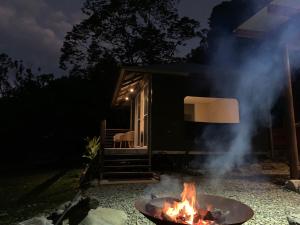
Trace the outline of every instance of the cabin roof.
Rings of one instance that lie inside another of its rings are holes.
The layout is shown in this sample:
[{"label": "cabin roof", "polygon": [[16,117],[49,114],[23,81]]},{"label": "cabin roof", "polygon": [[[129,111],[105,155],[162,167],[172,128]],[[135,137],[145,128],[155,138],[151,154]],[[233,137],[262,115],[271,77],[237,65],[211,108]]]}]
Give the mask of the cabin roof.
[{"label": "cabin roof", "polygon": [[221,76],[220,75],[228,77],[233,76],[237,73],[229,68],[221,68],[211,67],[206,65],[190,63],[173,63],[171,64],[160,64],[145,66],[128,66],[122,67],[121,71],[115,90],[112,103],[113,106],[117,106],[126,103],[126,98],[131,89],[136,90],[141,86],[145,76],[153,75],[156,76],[175,76],[188,77],[195,76],[202,79],[213,79]]}]

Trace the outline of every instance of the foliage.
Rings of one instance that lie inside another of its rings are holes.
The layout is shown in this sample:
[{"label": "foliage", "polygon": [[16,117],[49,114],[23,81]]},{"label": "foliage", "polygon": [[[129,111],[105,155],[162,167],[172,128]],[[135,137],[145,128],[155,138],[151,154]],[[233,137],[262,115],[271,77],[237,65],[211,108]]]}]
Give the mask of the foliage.
[{"label": "foliage", "polygon": [[259,0],[261,1],[253,0],[232,0],[230,1],[225,1],[216,6],[215,6],[209,19],[209,24],[211,29],[210,32],[217,30],[220,32],[227,32],[231,33],[235,29],[242,23],[257,12],[261,8],[265,6],[271,0]]},{"label": "foliage", "polygon": [[2,215],[0,218],[0,225],[8,225],[17,224],[21,221],[26,220],[44,212],[49,212],[56,208],[60,205],[71,199],[76,195],[79,186],[78,184],[80,173],[80,169],[71,169],[61,176],[56,180],[52,179],[62,172],[58,169],[49,169],[41,168],[33,170],[31,169],[20,167],[18,165],[10,163],[7,167],[2,165],[0,169],[1,176],[0,185],[0,199],[1,197],[0,207]]},{"label": "foliage", "polygon": [[177,0],[168,0],[164,1],[156,0],[127,0],[123,1],[117,0],[86,0],[82,10],[86,17],[82,22],[74,26],[71,32],[67,32],[62,50],[60,61],[61,68],[69,70],[71,75],[81,75],[89,73],[100,62],[106,59],[111,59],[115,65],[126,65],[149,64],[171,62],[178,60],[175,55],[175,52],[179,46],[183,46],[187,40],[198,36],[200,32],[197,29],[200,24],[196,21],[187,17],[180,18],[176,8]]},{"label": "foliage", "polygon": [[[201,39],[200,45],[196,48],[192,50],[188,56],[188,61],[200,63],[209,63],[211,62],[216,63],[221,61],[226,64],[230,63],[235,60],[238,60],[242,58],[240,55],[242,54],[244,47],[246,50],[248,46],[253,44],[252,40],[237,38],[235,35],[234,30],[251,16],[255,13],[267,3],[270,1],[268,0],[232,0],[230,1],[224,1],[218,5],[213,8],[211,15],[209,19],[209,24],[210,28],[207,33],[205,37]],[[238,53],[235,57],[229,49],[235,49]]]},{"label": "foliage", "polygon": [[208,29],[203,29],[201,34],[201,38],[199,46],[191,50],[191,51],[187,56],[187,62],[197,63],[202,64],[206,64],[209,62],[208,57],[208,50],[207,35],[209,31]]},{"label": "foliage", "polygon": [[14,64],[12,60],[8,55],[4,54],[0,54],[0,93],[2,96],[6,93],[7,93],[10,88],[10,84],[8,80],[8,75],[10,70],[14,68]]},{"label": "foliage", "polygon": [[91,138],[87,137],[86,139],[87,143],[86,147],[86,151],[83,156],[85,158],[91,161],[96,157],[100,149],[101,145],[100,141],[100,137],[95,137]]},{"label": "foliage", "polygon": [[[0,149],[13,149],[16,151],[2,151],[3,159],[7,158],[20,161],[29,164],[34,163],[40,160],[47,162],[53,162],[57,165],[61,163],[66,164],[81,164],[85,142],[82,137],[91,136],[99,133],[99,126],[97,126],[104,117],[104,112],[103,103],[99,97],[97,83],[80,77],[62,77],[49,81],[48,85],[39,86],[36,81],[29,82],[24,86],[15,90],[10,97],[4,97],[0,98],[0,106],[1,110],[0,117],[2,142],[0,144]],[[41,145],[43,150],[41,152]]]},{"label": "foliage", "polygon": [[15,60],[6,54],[1,52],[0,57],[0,97],[10,97],[23,90],[28,89],[35,88],[39,88],[44,86],[48,84],[54,78],[52,74],[41,74],[41,70],[40,67],[36,73],[33,72],[31,68],[27,68],[24,64],[22,60]]},{"label": "foliage", "polygon": [[83,156],[88,161],[85,163],[85,167],[82,172],[80,179],[80,188],[84,188],[88,182],[89,181],[94,178],[98,176],[99,174],[100,164],[99,166],[100,152],[101,146],[100,137],[95,137],[91,138],[87,137],[85,140],[87,141],[87,146],[86,144],[85,150],[86,150]]}]

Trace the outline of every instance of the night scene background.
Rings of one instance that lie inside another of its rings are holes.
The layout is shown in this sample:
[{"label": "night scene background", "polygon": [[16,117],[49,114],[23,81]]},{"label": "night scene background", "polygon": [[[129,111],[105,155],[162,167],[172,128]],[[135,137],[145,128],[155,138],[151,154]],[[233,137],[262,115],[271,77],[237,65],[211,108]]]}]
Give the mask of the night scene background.
[{"label": "night scene background", "polygon": [[[84,4],[93,4],[98,1],[66,1],[1,1],[0,11],[1,23],[0,49],[1,53],[1,117],[1,125],[3,164],[10,159],[21,164],[33,164],[35,159],[49,161],[53,158],[53,162],[78,159],[82,153],[82,147],[85,137],[99,134],[100,121],[108,116],[114,114],[110,110],[110,103],[118,74],[121,65],[141,65],[156,64],[165,62],[186,61],[189,54],[190,61],[208,63],[206,53],[208,21],[213,7],[222,1],[182,1],[175,5],[169,10],[179,10],[174,15],[187,18],[179,26],[183,33],[174,37],[170,47],[166,41],[161,47],[164,53],[151,52],[138,61],[132,61],[124,56],[126,50],[130,54],[141,54],[140,51],[148,51],[147,44],[143,43],[131,50],[122,45],[124,51],[110,50],[107,45],[114,47],[114,43],[109,43],[110,36],[101,37],[96,41],[95,46],[84,46],[91,49],[83,52],[76,52],[81,46],[75,44],[77,37],[79,42],[85,38],[90,38],[90,29],[103,29],[98,21],[93,21],[88,13],[83,13],[81,8],[88,8]],[[220,10],[215,13],[215,26],[224,22],[222,18],[222,8],[231,18],[235,17],[235,8],[247,3],[243,1],[233,1],[219,6]],[[230,21],[229,17],[225,29],[230,29],[240,21]],[[120,35],[120,40],[124,39],[121,33],[116,34],[109,30],[106,35]],[[84,23],[90,23],[91,27],[80,27]],[[154,43],[161,41],[159,37],[150,41]],[[118,24],[112,24],[112,29],[117,29]],[[120,121],[119,127],[128,126]],[[119,10],[116,4],[112,10]],[[103,43],[106,49],[100,49]],[[161,32],[151,30],[148,32]],[[251,12],[251,7],[246,9]]]},{"label": "night scene background", "polygon": [[[142,0],[22,0],[0,0],[0,154],[0,224],[9,225],[30,218],[46,210],[51,210],[60,204],[73,198],[77,192],[82,181],[82,168],[87,165],[84,157],[88,138],[100,136],[101,122],[105,119],[109,121],[109,126],[113,128],[129,128],[129,109],[110,107],[122,66],[144,66],[160,64],[194,63],[209,66],[237,66],[245,59],[253,58],[249,51],[260,54],[260,45],[256,41],[236,37],[233,31],[245,21],[270,2],[270,0],[232,0],[228,1],[216,0]],[[268,110],[272,109],[274,113],[274,126],[282,126],[282,120],[277,120],[283,115],[281,95],[272,96],[272,104],[278,103],[275,108],[270,103]],[[247,75],[251,74],[250,64],[244,67]],[[249,103],[249,107],[258,106],[261,102]],[[264,86],[260,87],[258,95],[264,93]],[[286,160],[288,153],[284,153],[281,159]],[[251,132],[256,133],[256,127],[250,127]],[[253,86],[257,86],[257,82],[249,81]],[[214,167],[222,162],[215,161]],[[89,167],[84,169],[85,176]],[[295,99],[300,99],[296,93]],[[299,103],[294,108],[299,109]],[[299,59],[298,55],[292,59]]]}]

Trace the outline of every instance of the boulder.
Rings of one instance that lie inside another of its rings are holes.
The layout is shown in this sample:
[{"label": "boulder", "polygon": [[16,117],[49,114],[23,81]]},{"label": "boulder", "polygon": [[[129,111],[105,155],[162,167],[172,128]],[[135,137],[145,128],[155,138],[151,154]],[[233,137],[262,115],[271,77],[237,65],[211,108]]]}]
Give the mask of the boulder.
[{"label": "boulder", "polygon": [[286,180],[285,186],[287,189],[298,192],[299,194],[300,192],[300,180],[288,180],[287,182]]},{"label": "boulder", "polygon": [[9,215],[8,214],[6,211],[1,211],[0,209],[0,217],[4,217]]},{"label": "boulder", "polygon": [[50,220],[48,220],[44,217],[35,217],[28,220],[24,221],[23,221],[17,224],[18,225],[53,225],[52,221]]},{"label": "boulder", "polygon": [[126,213],[120,210],[113,209],[107,208],[103,208],[99,207],[95,209],[91,209],[88,214],[79,225],[95,225],[99,224],[104,225],[125,225],[127,220],[127,216]]},{"label": "boulder", "polygon": [[98,199],[93,197],[89,197],[89,208],[92,209],[96,209],[99,205],[99,200]]},{"label": "boulder", "polygon": [[300,225],[300,214],[293,214],[289,216],[288,215],[287,219],[289,223],[289,225]]}]

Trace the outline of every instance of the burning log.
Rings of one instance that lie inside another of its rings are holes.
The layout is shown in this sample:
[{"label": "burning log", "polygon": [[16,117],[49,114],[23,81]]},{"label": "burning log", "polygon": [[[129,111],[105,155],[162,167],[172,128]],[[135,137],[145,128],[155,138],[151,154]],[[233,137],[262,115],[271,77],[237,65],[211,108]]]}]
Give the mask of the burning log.
[{"label": "burning log", "polygon": [[184,183],[184,189],[181,195],[181,201],[175,201],[171,202],[169,201],[165,201],[164,204],[161,217],[165,220],[172,221],[178,223],[184,224],[199,225],[212,225],[224,222],[225,218],[223,215],[224,213],[220,210],[214,210],[212,205],[206,206],[206,208],[201,208],[198,203],[197,198],[196,188],[194,183]]}]

